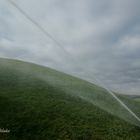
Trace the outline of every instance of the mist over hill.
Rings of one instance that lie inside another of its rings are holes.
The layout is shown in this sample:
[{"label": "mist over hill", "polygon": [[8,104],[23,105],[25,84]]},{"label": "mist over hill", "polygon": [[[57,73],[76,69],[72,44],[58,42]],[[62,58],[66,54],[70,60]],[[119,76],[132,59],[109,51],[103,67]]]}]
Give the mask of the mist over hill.
[{"label": "mist over hill", "polygon": [[[4,59],[0,58],[0,128],[9,129],[10,133],[0,134],[0,138],[4,140],[15,140],[22,139],[31,140],[29,139],[55,140],[59,139],[64,140],[68,139],[73,140],[113,140],[140,140],[140,129],[137,120],[128,112],[117,102],[107,92],[104,88],[98,86],[88,82],[80,79],[57,71],[49,68],[30,63],[20,61],[16,60]],[[124,97],[120,95],[119,99],[122,99],[138,116],[140,112],[139,111],[140,103],[128,97]]]}]

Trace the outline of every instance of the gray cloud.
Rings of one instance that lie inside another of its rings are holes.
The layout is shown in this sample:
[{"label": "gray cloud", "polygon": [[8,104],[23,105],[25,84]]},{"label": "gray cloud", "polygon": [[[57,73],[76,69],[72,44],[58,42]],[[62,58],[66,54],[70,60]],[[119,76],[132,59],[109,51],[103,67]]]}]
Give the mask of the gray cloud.
[{"label": "gray cloud", "polygon": [[[140,10],[139,6],[140,2],[139,0],[103,0],[105,1],[97,0],[47,0],[29,0],[31,1],[26,0],[22,1],[18,0],[13,0],[19,5],[32,17],[37,21],[60,42],[64,47],[72,56],[77,61],[73,64],[73,60],[67,56],[62,49],[57,46],[51,39],[47,38],[34,26],[16,9],[6,1],[2,0],[0,3],[0,57],[5,57],[16,58],[41,64],[84,78],[95,83],[94,77],[96,77],[109,87],[118,91],[127,93],[140,94],[140,22],[140,17],[139,19]],[[78,65],[74,64],[78,63]]]}]

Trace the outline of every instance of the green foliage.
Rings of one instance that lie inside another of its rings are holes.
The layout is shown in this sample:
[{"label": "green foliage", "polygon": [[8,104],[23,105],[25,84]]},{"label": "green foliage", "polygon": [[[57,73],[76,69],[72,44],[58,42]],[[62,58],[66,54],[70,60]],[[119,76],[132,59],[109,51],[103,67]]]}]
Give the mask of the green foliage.
[{"label": "green foliage", "polygon": [[[140,140],[140,128],[129,124],[126,122],[104,111],[92,104],[83,100],[77,96],[74,96],[73,90],[67,90],[67,84],[71,84],[75,83],[72,88],[78,89],[75,87],[81,85],[82,87],[87,84],[86,82],[70,76],[52,70],[47,68],[43,68],[39,66],[27,63],[3,59],[0,62],[0,128],[5,128],[10,129],[10,133],[4,134],[0,134],[0,140],[65,140]],[[99,91],[105,92],[99,87],[94,86],[89,88],[90,90],[94,90],[95,93]],[[57,79],[59,84],[63,79],[63,87],[55,84],[54,77],[58,77]],[[47,81],[41,75],[45,71],[47,75]],[[65,82],[69,80],[69,83]]]},{"label": "green foliage", "polygon": [[134,100],[136,100],[136,101],[140,102],[140,98],[138,98]]}]

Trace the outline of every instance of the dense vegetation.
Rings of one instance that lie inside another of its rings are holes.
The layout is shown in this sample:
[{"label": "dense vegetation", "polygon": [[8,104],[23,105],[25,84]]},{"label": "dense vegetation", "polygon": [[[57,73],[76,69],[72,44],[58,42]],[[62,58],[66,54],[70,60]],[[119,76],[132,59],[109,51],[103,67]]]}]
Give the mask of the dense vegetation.
[{"label": "dense vegetation", "polygon": [[[77,90],[78,92],[82,88],[81,92],[88,88],[96,93],[105,92],[101,88],[94,85],[87,86],[87,82],[81,80],[58,72],[51,69],[28,63],[12,60],[4,59],[0,59],[0,128],[10,129],[10,133],[0,134],[0,140],[66,140],[140,140],[140,128],[136,126],[130,124],[106,112],[87,101],[80,98],[74,95]],[[62,83],[63,81],[63,86],[60,85],[55,83]],[[66,89],[72,86],[73,89]],[[45,77],[41,75],[45,73]],[[82,87],[79,87],[79,82]]]},{"label": "dense vegetation", "polygon": [[136,101],[140,102],[140,98],[138,98],[134,100],[136,100]]}]

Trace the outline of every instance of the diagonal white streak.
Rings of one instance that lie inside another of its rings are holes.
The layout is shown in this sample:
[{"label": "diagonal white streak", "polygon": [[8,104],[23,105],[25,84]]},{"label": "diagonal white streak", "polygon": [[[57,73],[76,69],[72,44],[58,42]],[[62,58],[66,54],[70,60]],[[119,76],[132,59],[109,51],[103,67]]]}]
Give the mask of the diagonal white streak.
[{"label": "diagonal white streak", "polygon": [[48,37],[58,46],[62,49],[64,49],[62,50],[66,53],[68,53],[61,44],[61,43],[57,41],[59,40],[57,40],[45,29],[36,21],[32,18],[20,7],[13,1],[11,0],[6,0],[13,5],[16,9],[18,9],[19,12],[23,15],[33,24],[48,38]]},{"label": "diagonal white streak", "polygon": [[[81,67],[77,61],[77,60],[74,59],[69,52],[66,51],[62,44],[58,42],[60,41],[58,41],[45,29],[36,21],[32,18],[20,7],[12,0],[6,0],[11,4],[23,15],[33,24],[43,33],[44,33],[44,34],[48,39],[48,37],[54,41],[54,43],[58,46],[59,46],[60,49],[64,51],[63,52],[67,54],[71,59],[76,66],[80,66]],[[123,101],[122,101],[107,87],[102,85],[104,84],[101,84],[101,85],[102,87],[107,90],[110,95],[125,108],[134,118],[138,120],[138,122],[140,122],[140,118],[125,104],[124,105]],[[98,81],[100,81],[96,79],[94,75],[95,80]],[[83,68],[82,68],[83,70],[85,69]]]},{"label": "diagonal white streak", "polygon": [[[117,101],[131,114],[133,116],[140,122],[140,119],[129,107],[116,96],[110,89],[102,84],[101,84],[103,88],[107,90],[109,94],[113,96],[116,100]],[[97,82],[97,79],[96,80]],[[100,81],[99,80],[99,82],[100,82]]]}]

